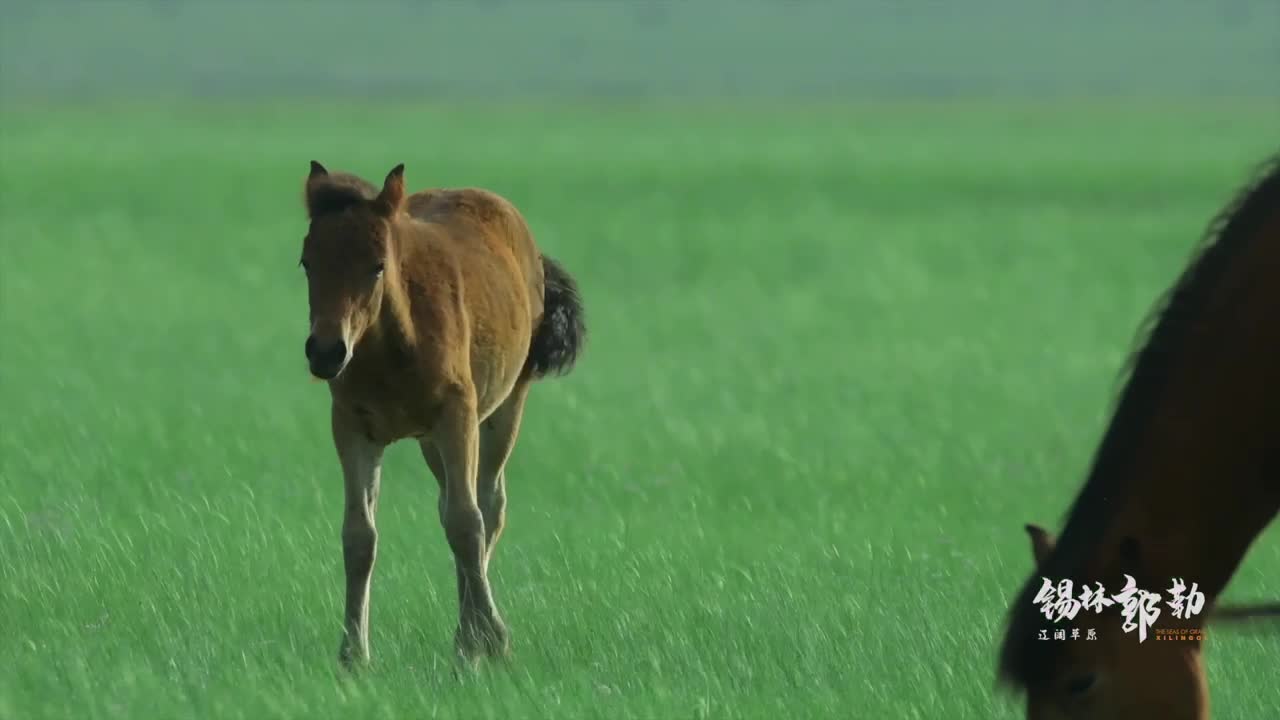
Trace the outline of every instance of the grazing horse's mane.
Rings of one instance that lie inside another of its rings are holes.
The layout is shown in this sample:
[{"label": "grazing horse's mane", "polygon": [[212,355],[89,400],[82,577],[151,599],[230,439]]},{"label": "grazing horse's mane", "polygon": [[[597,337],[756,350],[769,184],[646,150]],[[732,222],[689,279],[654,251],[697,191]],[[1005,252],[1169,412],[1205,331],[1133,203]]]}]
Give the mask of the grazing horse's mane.
[{"label": "grazing horse's mane", "polygon": [[1086,482],[1069,510],[1067,520],[1054,549],[1042,566],[1028,579],[1014,603],[1000,659],[999,676],[1007,684],[1024,687],[1045,681],[1063,644],[1038,642],[1034,625],[1039,614],[1032,601],[1039,587],[1038,577],[1072,577],[1097,539],[1109,526],[1119,500],[1129,489],[1130,473],[1123,470],[1134,444],[1134,435],[1152,414],[1167,383],[1174,354],[1189,331],[1190,319],[1202,307],[1224,273],[1280,201],[1280,152],[1261,164],[1255,179],[1241,190],[1231,202],[1213,218],[1181,276],[1154,307],[1142,325],[1133,351],[1120,376],[1125,382],[1111,420],[1096,453]]},{"label": "grazing horse's mane", "polygon": [[305,202],[311,220],[323,216],[338,213],[354,205],[376,199],[379,190],[371,183],[355,175],[342,172],[333,172],[309,180],[305,194]]}]

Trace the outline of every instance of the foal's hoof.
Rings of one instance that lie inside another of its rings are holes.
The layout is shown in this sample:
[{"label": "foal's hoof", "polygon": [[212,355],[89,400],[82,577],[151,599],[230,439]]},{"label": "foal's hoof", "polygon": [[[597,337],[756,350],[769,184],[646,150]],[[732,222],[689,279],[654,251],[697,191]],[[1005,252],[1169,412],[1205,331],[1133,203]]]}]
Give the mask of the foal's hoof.
[{"label": "foal's hoof", "polygon": [[505,659],[510,657],[510,637],[509,632],[502,621],[496,618],[478,618],[459,627],[455,635],[455,646],[460,658],[471,662],[483,657]]}]

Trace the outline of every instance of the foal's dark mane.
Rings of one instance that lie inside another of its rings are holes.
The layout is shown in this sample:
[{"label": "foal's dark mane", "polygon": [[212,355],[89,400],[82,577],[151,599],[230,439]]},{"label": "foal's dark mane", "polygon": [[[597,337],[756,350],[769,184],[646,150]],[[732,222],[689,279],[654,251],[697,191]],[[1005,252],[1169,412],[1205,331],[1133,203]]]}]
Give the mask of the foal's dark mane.
[{"label": "foal's dark mane", "polygon": [[1032,603],[1042,576],[1057,579],[1073,577],[1093,545],[1109,526],[1119,501],[1128,490],[1130,475],[1125,466],[1132,461],[1135,434],[1153,413],[1168,380],[1172,356],[1189,330],[1188,319],[1201,308],[1239,252],[1244,249],[1280,201],[1280,152],[1261,164],[1257,176],[1212,221],[1180,277],[1156,305],[1143,324],[1136,347],[1124,369],[1125,384],[1086,481],[1068,513],[1068,518],[1054,549],[1041,568],[1030,576],[1014,602],[1000,660],[999,678],[1009,685],[1025,687],[1046,682],[1062,643],[1037,641],[1039,611]]}]

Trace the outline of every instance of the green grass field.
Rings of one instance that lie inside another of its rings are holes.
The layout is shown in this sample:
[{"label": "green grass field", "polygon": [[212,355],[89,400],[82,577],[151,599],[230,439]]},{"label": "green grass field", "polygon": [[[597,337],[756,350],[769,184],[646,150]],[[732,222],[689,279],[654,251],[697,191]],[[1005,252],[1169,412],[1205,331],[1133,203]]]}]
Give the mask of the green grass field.
[{"label": "green grass field", "polygon": [[[4,113],[0,200],[0,659],[0,718],[220,717],[1015,718],[1018,705],[993,691],[994,654],[1009,597],[1031,567],[1024,521],[1058,527],[1105,423],[1120,367],[1143,315],[1177,272],[1209,220],[1275,144],[1275,104],[1079,106],[903,104],[894,106],[611,110],[366,105],[349,111],[319,104],[14,110]],[[494,563],[495,593],[515,636],[512,665],[456,676],[450,658],[456,604],[452,561],[436,517],[435,485],[412,444],[394,446],[386,464],[372,610],[374,669],[353,684],[335,677],[341,606],[341,481],[327,426],[327,391],[305,373],[306,294],[297,259],[305,228],[300,187],[311,158],[376,179],[403,160],[410,186],[483,185],[509,196],[526,214],[543,248],[576,274],[585,295],[592,338],[575,373],[535,388],[510,470],[510,522]],[[1225,629],[1207,643],[1216,719],[1257,720],[1280,709],[1280,634]],[[1227,597],[1252,600],[1280,597],[1280,534],[1274,527],[1254,548]]]}]

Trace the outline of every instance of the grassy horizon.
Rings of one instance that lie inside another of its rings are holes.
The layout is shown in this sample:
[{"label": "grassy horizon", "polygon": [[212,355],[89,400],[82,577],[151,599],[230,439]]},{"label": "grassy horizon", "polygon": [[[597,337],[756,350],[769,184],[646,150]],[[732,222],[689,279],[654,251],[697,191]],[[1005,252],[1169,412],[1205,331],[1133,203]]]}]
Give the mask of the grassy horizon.
[{"label": "grassy horizon", "polygon": [[[546,108],[273,104],[46,107],[0,111],[0,390],[6,409],[0,440],[0,687],[0,718],[285,717],[769,717],[1016,718],[1017,703],[992,693],[995,650],[1009,599],[1031,568],[1023,522],[1057,528],[1090,460],[1136,330],[1212,219],[1275,146],[1275,117],[1266,103],[1169,104],[819,104],[764,110]],[[354,683],[335,678],[341,607],[341,479],[329,438],[325,387],[307,381],[302,355],[307,303],[297,256],[304,231],[301,184],[311,159],[376,180],[401,161],[410,187],[480,185],[505,194],[525,213],[543,250],[564,263],[583,289],[591,340],[575,373],[535,387],[509,471],[509,525],[493,562],[494,591],[515,638],[511,665],[456,675],[449,659],[456,610],[452,562],[436,517],[435,484],[410,443],[391,447],[385,464],[371,614],[374,668]],[[1280,709],[1280,686],[1266,682],[1280,635],[1234,629],[1210,633],[1207,654],[1215,718],[1261,718]],[[1225,596],[1246,602],[1280,596],[1280,531],[1273,527],[1254,546]]]}]

